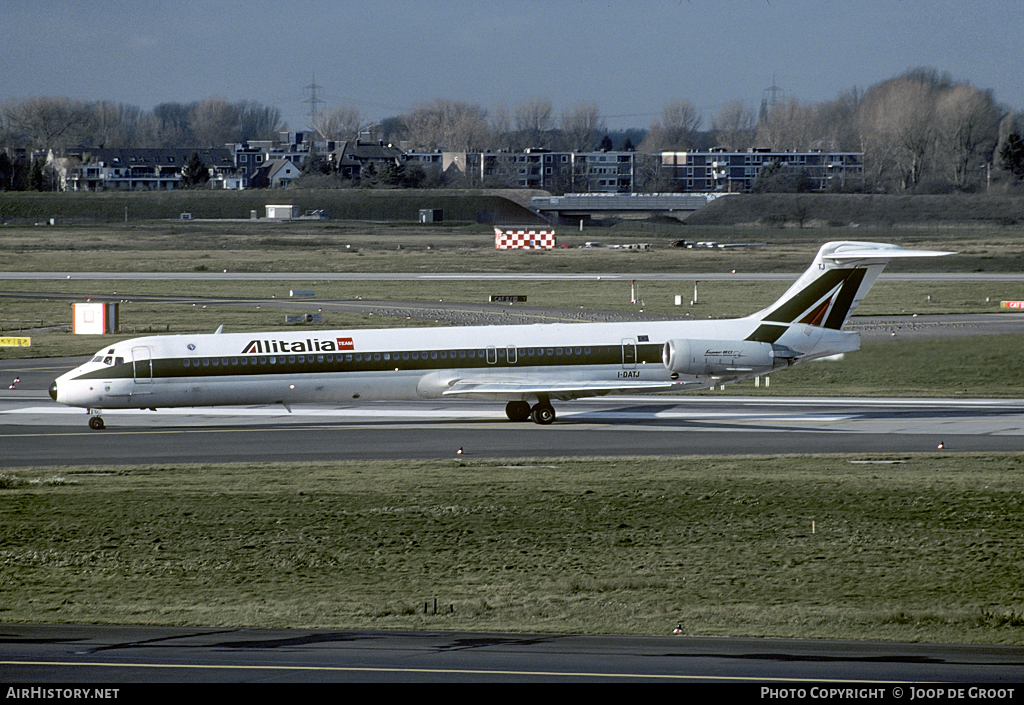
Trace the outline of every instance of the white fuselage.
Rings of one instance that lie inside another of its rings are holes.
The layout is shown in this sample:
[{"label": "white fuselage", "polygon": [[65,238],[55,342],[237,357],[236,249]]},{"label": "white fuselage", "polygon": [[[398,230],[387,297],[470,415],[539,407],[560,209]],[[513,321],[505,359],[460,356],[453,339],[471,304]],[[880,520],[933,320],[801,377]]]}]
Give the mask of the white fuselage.
[{"label": "white fuselage", "polygon": [[[761,325],[754,318],[722,321],[682,321],[501,326],[154,336],[119,342],[100,351],[91,361],[58,378],[51,392],[57,402],[73,406],[110,409],[437,398],[450,395],[499,400],[566,399],[620,392],[663,391],[706,387],[764,374],[772,369],[735,367],[694,374],[673,372],[662,359],[666,341],[677,339],[743,341]],[[772,366],[858,349],[857,335],[800,324],[787,324],[775,343],[793,353]]]}]

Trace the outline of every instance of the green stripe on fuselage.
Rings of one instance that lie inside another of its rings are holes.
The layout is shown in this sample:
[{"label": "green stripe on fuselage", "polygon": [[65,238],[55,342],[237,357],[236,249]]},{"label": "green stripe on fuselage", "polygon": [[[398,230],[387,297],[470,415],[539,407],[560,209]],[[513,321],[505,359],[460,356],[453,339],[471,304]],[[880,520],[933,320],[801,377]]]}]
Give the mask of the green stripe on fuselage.
[{"label": "green stripe on fuselage", "polygon": [[[197,357],[152,359],[153,379],[301,374],[393,371],[412,371],[496,369],[513,369],[565,366],[582,367],[623,364],[622,345],[602,346],[572,346],[516,347],[517,354],[514,362],[508,362],[507,348],[472,349],[473,357],[469,357],[470,350],[443,350],[447,358],[441,358],[441,351],[416,351],[417,359],[412,359],[413,351],[393,351],[296,354],[211,356]],[[85,373],[75,379],[131,379],[135,377],[135,366],[131,361]],[[636,349],[636,364],[661,364],[662,344],[637,344]]]}]

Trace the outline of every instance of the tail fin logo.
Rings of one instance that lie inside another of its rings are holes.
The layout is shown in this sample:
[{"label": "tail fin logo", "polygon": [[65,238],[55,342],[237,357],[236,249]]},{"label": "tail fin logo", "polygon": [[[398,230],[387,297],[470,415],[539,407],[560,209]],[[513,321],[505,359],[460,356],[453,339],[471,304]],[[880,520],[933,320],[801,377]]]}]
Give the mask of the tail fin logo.
[{"label": "tail fin logo", "polygon": [[853,305],[856,295],[862,284],[866,270],[861,268],[829,270],[784,301],[767,315],[763,320],[767,322],[789,323],[794,322],[839,330],[842,326]]}]

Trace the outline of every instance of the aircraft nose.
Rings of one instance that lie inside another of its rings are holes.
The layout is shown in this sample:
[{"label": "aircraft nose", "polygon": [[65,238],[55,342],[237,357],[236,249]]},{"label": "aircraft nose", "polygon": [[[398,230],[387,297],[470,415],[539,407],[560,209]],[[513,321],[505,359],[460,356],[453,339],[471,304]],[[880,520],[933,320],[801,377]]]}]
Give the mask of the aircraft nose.
[{"label": "aircraft nose", "polygon": [[54,401],[57,401],[57,384],[55,380],[49,387],[49,394]]}]

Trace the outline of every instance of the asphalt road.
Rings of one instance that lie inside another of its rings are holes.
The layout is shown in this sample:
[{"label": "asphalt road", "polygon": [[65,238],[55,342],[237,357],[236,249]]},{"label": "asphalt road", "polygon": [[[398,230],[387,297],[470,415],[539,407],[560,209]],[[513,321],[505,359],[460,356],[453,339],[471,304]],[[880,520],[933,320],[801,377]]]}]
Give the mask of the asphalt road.
[{"label": "asphalt road", "polygon": [[[778,639],[737,639],[679,636],[598,636],[469,632],[355,632],[334,630],[161,627],[79,625],[0,625],[0,675],[7,684],[83,683],[126,686],[117,698],[154,693],[131,685],[153,683],[484,682],[611,683],[615,682],[734,683],[729,693],[764,700],[761,688],[803,688],[813,700],[867,699],[888,701],[937,700],[923,696],[929,684],[962,684],[966,701],[970,684],[983,684],[981,698],[1009,700],[1022,698],[1024,687],[1018,687],[1024,665],[1024,647],[1010,646],[949,645]],[[911,688],[923,689],[916,698]]]}]

